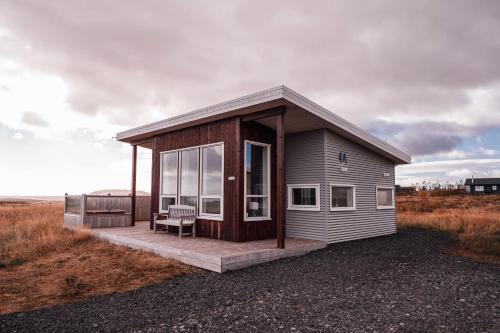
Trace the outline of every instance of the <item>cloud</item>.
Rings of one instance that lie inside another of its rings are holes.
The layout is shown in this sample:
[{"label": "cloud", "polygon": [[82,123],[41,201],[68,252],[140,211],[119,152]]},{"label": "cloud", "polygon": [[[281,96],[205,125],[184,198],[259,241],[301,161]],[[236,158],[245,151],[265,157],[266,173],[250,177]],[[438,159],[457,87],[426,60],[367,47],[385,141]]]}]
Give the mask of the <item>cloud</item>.
[{"label": "cloud", "polygon": [[497,60],[500,56],[500,45],[493,42],[500,27],[500,5],[495,1],[485,1],[479,6],[466,1],[454,1],[403,3],[396,1],[383,1],[362,5],[341,1],[324,1],[313,7],[306,1],[289,1],[286,7],[279,1],[267,2],[265,11],[253,3],[228,1],[215,6],[204,2],[146,1],[138,7],[136,3],[126,1],[117,6],[111,1],[102,1],[97,8],[90,8],[84,0],[67,2],[46,1],[42,4],[34,1],[7,2],[0,11],[1,20],[10,34],[5,36],[2,51],[35,69],[64,77],[70,86],[68,100],[74,109],[86,114],[109,113],[114,123],[136,125],[138,112],[146,115],[158,108],[167,116],[282,83],[314,97],[342,115],[349,109],[349,118],[364,125],[367,111],[373,116],[394,113],[434,116],[460,108],[471,100],[468,90],[497,84],[500,74]]},{"label": "cloud", "polygon": [[384,121],[374,121],[370,127],[371,131],[383,137],[394,145],[413,156],[419,156],[458,152],[456,148],[462,143],[463,138],[474,134],[477,131],[473,128],[462,126],[449,122],[444,122],[426,121],[405,123]]},{"label": "cloud", "polygon": [[443,160],[437,161],[412,163],[411,165],[401,165],[396,168],[396,183],[404,185],[410,185],[430,181],[432,182],[439,181],[443,183],[447,182],[454,183],[472,176],[477,177],[500,177],[500,158],[494,158],[490,159],[474,159],[452,160]]},{"label": "cloud", "polygon": [[486,156],[496,156],[500,155],[500,151],[494,149],[490,149],[482,147],[479,147],[478,152],[480,154]]},{"label": "cloud", "polygon": [[44,127],[46,127],[50,124],[38,114],[34,112],[24,112],[22,117],[22,121],[27,124],[30,125]]},{"label": "cloud", "polygon": [[24,135],[22,133],[18,132],[16,132],[13,136],[12,138],[15,140],[20,140],[24,138]]},{"label": "cloud", "polygon": [[[0,163],[0,178],[1,182],[0,195],[63,195],[67,193],[77,194],[86,193],[105,188],[130,188],[131,164],[131,148],[110,138],[103,138],[101,133],[88,129],[72,128],[59,137],[39,138],[27,132],[19,132],[0,123],[0,150],[2,154],[2,163]],[[151,153],[142,148],[138,148],[138,189],[150,192]],[[15,139],[21,135],[23,139]]]},{"label": "cloud", "polygon": [[[460,0],[403,2],[394,0],[385,0],[363,3],[344,1],[317,1],[313,7],[308,1],[267,1],[265,5],[243,1],[220,1],[217,6],[203,1],[121,1],[118,7],[115,1],[100,1],[91,7],[85,0],[63,1],[38,1],[20,0],[0,2],[0,107],[3,123],[28,138],[29,133],[56,142],[59,137],[76,145],[102,148],[102,140],[108,139],[119,130],[158,120],[269,87],[285,84],[350,121],[369,129],[420,160],[424,158],[473,160],[482,157],[497,157],[498,145],[477,142],[471,147],[465,146],[469,138],[476,138],[492,128],[500,128],[500,45],[497,41],[500,28],[500,3],[495,0],[483,0],[480,6],[470,1]],[[75,129],[94,130],[90,137],[80,137]],[[454,169],[444,168],[440,176],[451,177]],[[83,157],[72,155],[74,166],[84,162]],[[457,172],[475,169],[464,165],[456,168]],[[410,169],[414,173],[405,177],[418,177],[417,169]],[[115,149],[127,149],[125,145],[116,145]],[[52,151],[47,143],[45,154]]]}]

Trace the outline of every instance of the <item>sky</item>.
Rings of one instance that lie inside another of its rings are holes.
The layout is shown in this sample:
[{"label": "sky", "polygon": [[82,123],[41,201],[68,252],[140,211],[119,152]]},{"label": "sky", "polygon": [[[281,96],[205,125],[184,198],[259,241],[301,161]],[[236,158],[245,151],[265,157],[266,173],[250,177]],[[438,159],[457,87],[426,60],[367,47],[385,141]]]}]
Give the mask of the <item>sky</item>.
[{"label": "sky", "polygon": [[[0,195],[61,195],[65,193],[88,193],[95,190],[130,188],[131,147],[112,138],[119,131],[283,84],[410,154],[414,160],[411,165],[397,167],[397,184],[410,185],[424,181],[456,182],[467,177],[500,177],[500,1],[314,1],[217,1],[85,1],[81,0],[51,1],[0,0]],[[149,150],[139,149],[138,190],[150,191],[151,156]]]}]

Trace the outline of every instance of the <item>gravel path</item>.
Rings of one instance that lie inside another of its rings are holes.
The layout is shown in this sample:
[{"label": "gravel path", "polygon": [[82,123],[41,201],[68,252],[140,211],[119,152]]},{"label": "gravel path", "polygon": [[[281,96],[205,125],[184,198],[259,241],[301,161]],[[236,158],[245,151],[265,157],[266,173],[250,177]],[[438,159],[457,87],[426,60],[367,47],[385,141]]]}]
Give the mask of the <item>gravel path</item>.
[{"label": "gravel path", "polygon": [[452,246],[453,238],[447,234],[427,231],[405,230],[396,235],[333,245],[300,258],[292,258],[222,275],[203,271],[124,294],[109,295],[81,302],[24,313],[13,314],[0,317],[0,332],[17,331],[144,331],[148,332],[167,331],[272,331],[276,330],[300,332],[314,331],[387,332],[500,332],[500,265],[480,262],[442,254]]}]

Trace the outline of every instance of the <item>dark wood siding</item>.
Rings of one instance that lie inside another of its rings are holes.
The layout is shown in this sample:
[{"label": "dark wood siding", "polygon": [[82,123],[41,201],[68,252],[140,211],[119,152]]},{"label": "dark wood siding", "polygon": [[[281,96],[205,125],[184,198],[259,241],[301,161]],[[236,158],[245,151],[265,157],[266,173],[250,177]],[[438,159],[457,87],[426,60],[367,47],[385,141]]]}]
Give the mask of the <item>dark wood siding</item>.
[{"label": "dark wood siding", "polygon": [[[272,129],[255,122],[246,122],[242,124],[242,135],[243,139],[241,143],[241,152],[243,157],[244,147],[244,140],[248,140],[263,143],[271,144],[271,216],[271,220],[265,221],[244,221],[243,217],[244,215],[244,182],[243,177],[240,177],[241,199],[240,211],[241,229],[241,241],[249,241],[272,238],[276,238],[276,153],[276,132]],[[244,176],[244,158],[242,158],[240,165],[240,174]]]},{"label": "dark wood siding", "polygon": [[219,142],[224,142],[224,221],[216,221],[200,219],[197,220],[197,235],[203,237],[234,241],[239,241],[238,223],[240,223],[239,212],[240,189],[237,181],[231,181],[227,178],[234,175],[238,181],[239,177],[239,156],[237,144],[239,135],[239,118],[234,117],[165,134],[153,137],[153,148],[152,187],[151,191],[152,199],[152,213],[159,212],[160,156],[160,152],[165,151],[190,147]]},{"label": "dark wood siding", "polygon": [[[274,130],[252,121],[243,123],[239,117],[234,117],[153,137],[151,205],[151,228],[152,226],[152,214],[159,211],[160,163],[160,152],[220,142],[224,142],[224,221],[217,221],[197,219],[197,236],[238,242],[272,238],[276,238],[276,134]],[[244,221],[244,167],[244,139],[264,143],[271,144],[271,220],[265,221]],[[236,177],[234,181],[228,180],[232,176]]]}]

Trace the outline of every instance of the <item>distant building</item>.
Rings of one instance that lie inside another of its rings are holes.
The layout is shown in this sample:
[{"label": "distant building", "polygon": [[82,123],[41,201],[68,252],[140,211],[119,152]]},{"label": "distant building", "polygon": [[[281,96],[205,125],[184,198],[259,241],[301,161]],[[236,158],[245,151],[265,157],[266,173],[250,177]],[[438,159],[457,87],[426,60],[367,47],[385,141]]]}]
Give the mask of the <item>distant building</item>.
[{"label": "distant building", "polygon": [[466,192],[473,194],[500,194],[500,178],[466,178],[465,184]]},{"label": "distant building", "polygon": [[395,189],[396,195],[412,195],[416,193],[416,187],[414,186],[407,186],[395,185]]}]

